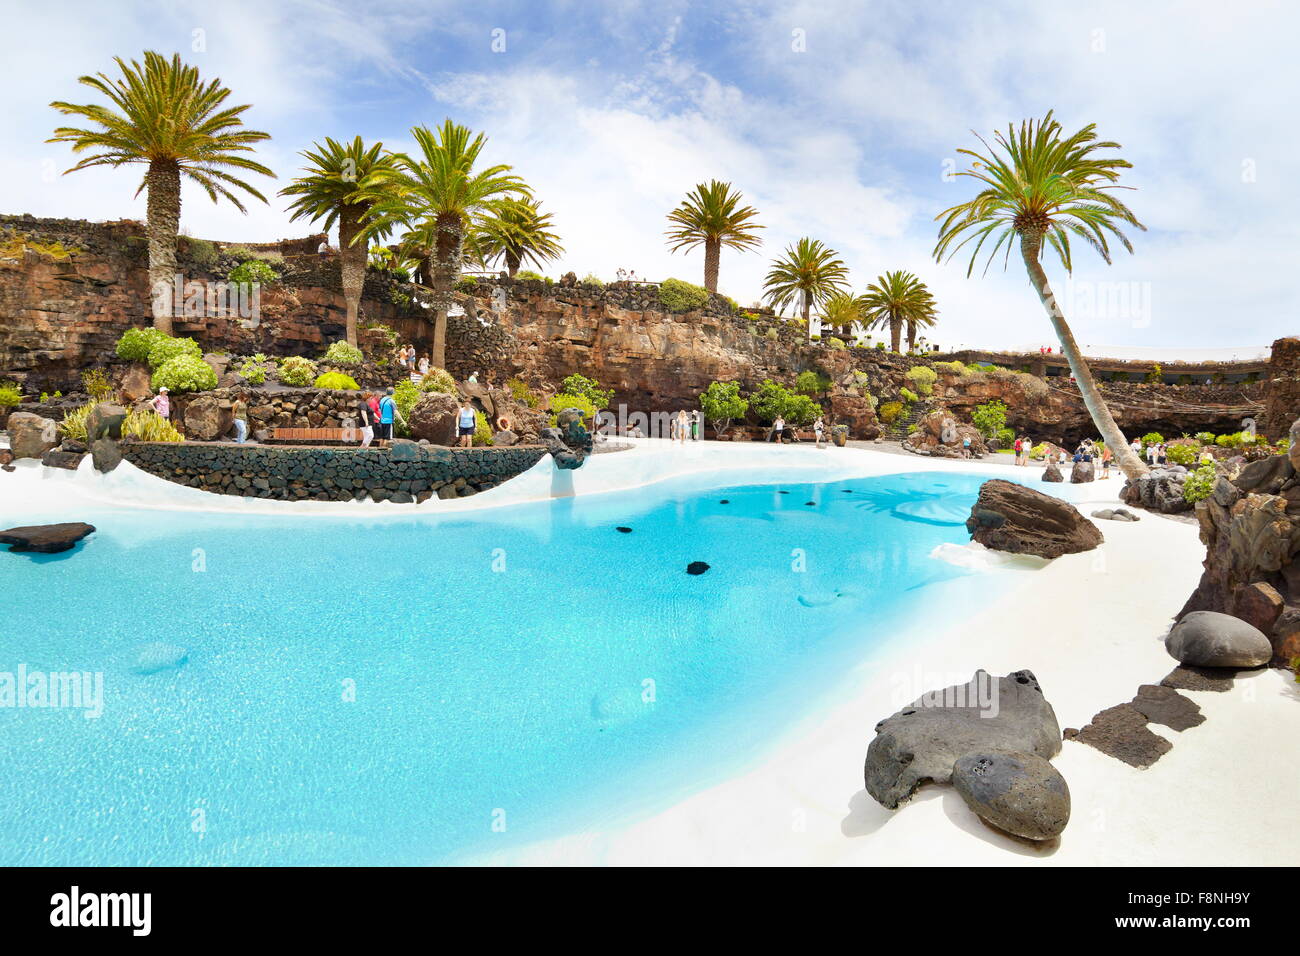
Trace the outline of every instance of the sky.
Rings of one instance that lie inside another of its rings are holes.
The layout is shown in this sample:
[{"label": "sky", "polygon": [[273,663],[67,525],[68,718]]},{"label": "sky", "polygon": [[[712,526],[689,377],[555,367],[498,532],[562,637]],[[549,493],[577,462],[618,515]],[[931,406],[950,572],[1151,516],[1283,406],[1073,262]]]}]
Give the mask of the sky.
[{"label": "sky", "polygon": [[276,191],[299,173],[302,150],[327,136],[411,147],[410,127],[450,118],[488,134],[488,159],[513,165],[553,215],[566,255],[543,271],[613,278],[620,267],[650,279],[702,281],[703,253],[671,254],[664,240],[665,216],[695,184],[715,178],[731,182],[759,212],[764,245],[756,252],[723,251],[719,289],[745,305],[758,301],[769,261],[804,235],[819,239],[840,253],[858,293],[885,270],[910,269],[931,287],[941,313],[930,340],[943,346],[1032,347],[1052,342],[1041,305],[1016,260],[967,277],[966,261],[934,262],[935,216],[977,192],[958,149],[1051,108],[1068,130],[1091,123],[1132,162],[1125,199],[1147,228],[1111,266],[1079,246],[1072,278],[1052,259],[1047,269],[1077,337],[1087,350],[1110,346],[1254,351],[1297,329],[1294,263],[1300,230],[1300,155],[1289,120],[1300,97],[1300,71],[1292,41],[1300,31],[1300,4],[1222,2],[701,2],[341,3],[320,1],[20,3],[0,0],[8,40],[0,68],[0,212],[101,220],[145,217],[134,168],[61,174],[74,162],[68,145],[44,142],[61,120],[50,100],[98,101],[77,76],[116,70],[111,57],[174,52],[232,89],[231,102],[251,104],[244,122],[273,136],[257,153],[279,178],[258,183],[271,203],[251,203],[247,216],[188,187],[183,193],[182,230],[192,236],[229,241],[267,241],[310,234],[311,224],[291,221]]}]

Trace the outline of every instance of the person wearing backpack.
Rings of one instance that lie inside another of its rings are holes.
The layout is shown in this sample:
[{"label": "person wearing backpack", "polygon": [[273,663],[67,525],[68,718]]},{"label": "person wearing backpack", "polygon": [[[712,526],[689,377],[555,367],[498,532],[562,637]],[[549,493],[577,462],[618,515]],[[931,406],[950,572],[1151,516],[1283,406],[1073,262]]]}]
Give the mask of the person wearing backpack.
[{"label": "person wearing backpack", "polygon": [[1022,464],[1022,452],[1023,442],[1021,438],[1016,438],[1014,444],[1014,464],[1018,466]]},{"label": "person wearing backpack", "polygon": [[381,447],[391,442],[393,435],[393,427],[397,411],[394,396],[394,391],[393,387],[388,387],[385,394],[379,403],[379,420],[377,428],[377,434]]}]

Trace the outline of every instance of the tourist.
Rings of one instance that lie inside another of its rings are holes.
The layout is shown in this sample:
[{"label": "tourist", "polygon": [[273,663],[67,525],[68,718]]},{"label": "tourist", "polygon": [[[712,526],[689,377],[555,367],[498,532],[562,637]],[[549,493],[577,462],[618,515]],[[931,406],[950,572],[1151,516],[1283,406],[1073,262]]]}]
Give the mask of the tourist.
[{"label": "tourist", "polygon": [[1130,443],[1130,448],[1133,454],[1140,459],[1142,455],[1142,444],[1139,438],[1135,437]]},{"label": "tourist", "polygon": [[478,380],[478,371],[473,371],[468,378],[468,382],[472,384],[477,384]]},{"label": "tourist", "polygon": [[369,393],[364,393],[358,405],[358,419],[361,438],[360,447],[366,448],[370,446],[374,437],[374,424],[376,420],[377,401],[374,395]]},{"label": "tourist", "polygon": [[382,447],[391,442],[393,435],[393,428],[396,412],[396,407],[393,388],[389,386],[379,404],[379,420],[377,436]]},{"label": "tourist", "polygon": [[428,373],[430,365],[428,356],[421,356],[418,363],[418,369],[421,376],[422,377]]},{"label": "tourist", "polygon": [[1022,464],[1023,442],[1023,438],[1017,437],[1014,443],[1014,465],[1019,466]]},{"label": "tourist", "polygon": [[150,404],[152,408],[158,415],[164,419],[169,419],[170,412],[169,389],[164,386],[159,389],[157,394]]},{"label": "tourist", "polygon": [[678,440],[684,444],[689,438],[689,430],[690,428],[686,411],[684,409],[678,411],[676,420]]},{"label": "tourist", "polygon": [[783,418],[778,415],[774,421],[772,431],[773,439],[777,444],[781,444],[782,442],[785,423]]},{"label": "tourist", "polygon": [[1148,463],[1151,467],[1156,465],[1157,451],[1157,447],[1154,442],[1147,446],[1146,451]]},{"label": "tourist", "polygon": [[462,403],[458,415],[458,446],[467,448],[471,446],[476,424],[476,417],[475,410],[467,397]]},{"label": "tourist", "polygon": [[823,447],[824,433],[824,422],[822,417],[818,416],[813,425],[815,440],[815,446],[819,448]]},{"label": "tourist", "polygon": [[690,413],[692,433],[692,440],[697,441],[701,440],[703,436],[704,426],[703,412],[697,409]]},{"label": "tourist", "polygon": [[1157,464],[1164,467],[1167,463],[1167,445],[1163,442],[1158,444],[1157,449]]},{"label": "tourist", "polygon": [[327,259],[329,254],[329,248],[327,239],[323,239],[318,248],[318,255],[321,260]]},{"label": "tourist", "polygon": [[1110,468],[1113,457],[1111,449],[1107,446],[1103,446],[1101,458],[1102,470],[1102,478],[1107,480],[1110,476]]},{"label": "tourist", "polygon": [[232,412],[236,443],[245,443],[248,431],[248,409],[243,392],[236,392]]}]

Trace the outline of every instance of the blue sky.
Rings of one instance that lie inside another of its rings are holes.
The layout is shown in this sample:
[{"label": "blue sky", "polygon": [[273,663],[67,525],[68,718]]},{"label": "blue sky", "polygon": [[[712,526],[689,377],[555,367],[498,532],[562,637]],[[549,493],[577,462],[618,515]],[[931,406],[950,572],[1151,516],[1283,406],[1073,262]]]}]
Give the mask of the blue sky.
[{"label": "blue sky", "polygon": [[[10,40],[0,73],[7,141],[0,157],[0,211],[98,219],[144,216],[135,175],[122,169],[58,175],[72,163],[66,146],[42,142],[59,120],[47,104],[54,98],[85,100],[77,75],[112,68],[111,56],[177,51],[253,105],[246,122],[274,136],[259,153],[284,184],[300,166],[296,153],[324,136],[362,136],[404,149],[412,125],[451,117],[489,134],[491,159],[514,164],[553,214],[568,253],[546,271],[611,276],[621,266],[647,277],[701,279],[702,256],[669,254],[663,242],[664,216],[694,183],[714,177],[732,181],[760,211],[766,245],[756,254],[723,253],[721,288],[746,305],[758,298],[768,260],[802,235],[817,237],[842,253],[858,291],[885,269],[909,268],[931,284],[941,307],[940,344],[1032,345],[1049,342],[1044,316],[1020,268],[966,280],[964,265],[933,263],[934,215],[972,194],[973,181],[946,176],[975,136],[1052,108],[1069,128],[1092,122],[1132,160],[1130,205],[1149,228],[1111,268],[1081,248],[1072,282],[1055,263],[1048,270],[1084,345],[1249,348],[1296,331],[1293,281],[1300,165],[1290,124],[1300,79],[1292,47],[1300,12],[1284,3],[751,3],[336,3],[312,2],[12,4],[0,3]],[[181,222],[191,235],[228,240],[265,240],[304,234],[275,197],[244,215],[187,190]]]}]

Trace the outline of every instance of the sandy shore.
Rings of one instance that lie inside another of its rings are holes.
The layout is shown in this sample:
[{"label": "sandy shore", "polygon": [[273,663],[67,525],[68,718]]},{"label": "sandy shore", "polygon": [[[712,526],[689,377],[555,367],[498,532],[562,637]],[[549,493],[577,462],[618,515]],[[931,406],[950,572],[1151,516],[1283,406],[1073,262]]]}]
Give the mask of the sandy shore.
[{"label": "sandy shore", "polygon": [[[879,865],[978,864],[1258,865],[1294,863],[1300,852],[1290,799],[1300,781],[1293,742],[1300,692],[1280,670],[1245,675],[1228,693],[1188,693],[1201,707],[1208,721],[1182,733],[1150,725],[1175,744],[1152,768],[1140,771],[1071,740],[1054,762],[1070,783],[1074,818],[1058,843],[1036,849],[995,833],[979,822],[950,787],[928,786],[898,811],[885,811],[862,790],[862,763],[875,723],[927,690],[967,680],[978,667],[999,675],[1026,668],[1035,672],[1063,727],[1080,727],[1104,707],[1130,700],[1142,683],[1157,683],[1175,664],[1163,648],[1162,637],[1199,576],[1203,552],[1194,525],[1145,514],[1139,523],[1100,522],[1107,542],[1094,552],[1063,557],[1037,570],[990,568],[1010,595],[993,610],[972,613],[960,607],[937,606],[807,707],[807,717],[775,741],[755,766],[647,816],[627,820],[616,807],[578,832],[473,862],[545,864],[786,864]],[[33,506],[54,505],[74,519],[79,505],[275,514],[428,518],[526,502],[627,490],[671,478],[698,481],[701,488],[734,481],[832,480],[905,471],[967,471],[1011,478],[1004,464],[931,460],[858,448],[842,449],[718,443],[678,445],[647,439],[628,451],[596,456],[577,472],[557,473],[547,460],[510,482],[468,500],[421,505],[284,503],[217,496],[167,483],[125,464],[105,479],[84,468],[76,475],[27,463],[0,479],[0,493],[15,492]],[[1086,512],[1115,503],[1121,478],[1089,485],[1052,487]]]}]

